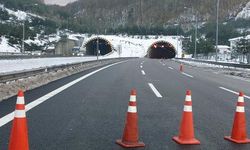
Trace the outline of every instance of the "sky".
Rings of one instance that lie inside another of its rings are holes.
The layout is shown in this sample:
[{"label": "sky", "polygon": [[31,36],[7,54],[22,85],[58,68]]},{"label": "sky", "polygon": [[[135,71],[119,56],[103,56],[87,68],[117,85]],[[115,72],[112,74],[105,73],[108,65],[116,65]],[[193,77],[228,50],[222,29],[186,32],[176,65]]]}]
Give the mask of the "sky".
[{"label": "sky", "polygon": [[69,3],[71,2],[78,1],[76,0],[44,0],[46,4],[55,4],[59,5],[64,6]]}]

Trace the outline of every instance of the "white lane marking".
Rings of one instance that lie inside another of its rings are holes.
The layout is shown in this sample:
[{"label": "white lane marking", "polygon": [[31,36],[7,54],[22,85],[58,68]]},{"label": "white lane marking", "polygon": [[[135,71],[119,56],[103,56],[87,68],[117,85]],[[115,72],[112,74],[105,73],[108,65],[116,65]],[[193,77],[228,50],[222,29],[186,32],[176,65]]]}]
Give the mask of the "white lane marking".
[{"label": "white lane marking", "polygon": [[[235,91],[228,89],[224,87],[218,87],[221,89],[232,93],[238,95],[239,93]],[[244,95],[245,98],[250,99],[250,96]]]},{"label": "white lane marking", "polygon": [[165,64],[162,65],[165,66]]},{"label": "white lane marking", "polygon": [[[108,68],[115,65],[125,62],[125,61],[121,62],[120,62],[109,65],[101,68],[85,75],[59,88],[39,98],[33,101],[25,106],[26,112],[30,110],[35,107],[44,102],[50,98],[61,92],[75,84],[79,82],[96,73],[100,71]],[[1,118],[0,119],[0,127],[1,127],[6,124],[13,120],[14,116],[14,111]]]},{"label": "white lane marking", "polygon": [[145,75],[145,71],[143,70],[141,70],[142,75]]},{"label": "white lane marking", "polygon": [[172,70],[174,69],[171,67],[167,67]]},{"label": "white lane marking", "polygon": [[195,78],[193,76],[188,74],[184,72],[182,72],[182,74],[191,78]]},{"label": "white lane marking", "polygon": [[143,68],[142,64],[140,67],[141,68]]},{"label": "white lane marking", "polygon": [[154,93],[157,97],[161,98],[162,96],[152,83],[148,83],[149,86]]}]

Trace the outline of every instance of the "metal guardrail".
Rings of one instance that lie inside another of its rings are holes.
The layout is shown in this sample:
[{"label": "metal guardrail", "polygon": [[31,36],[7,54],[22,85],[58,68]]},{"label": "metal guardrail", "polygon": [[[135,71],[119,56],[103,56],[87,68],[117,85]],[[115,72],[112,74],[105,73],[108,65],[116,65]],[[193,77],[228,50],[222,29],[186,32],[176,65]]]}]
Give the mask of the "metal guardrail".
[{"label": "metal guardrail", "polygon": [[43,73],[54,71],[62,70],[68,68],[72,68],[76,67],[76,68],[87,64],[96,63],[101,63],[106,62],[112,60],[122,60],[133,59],[131,58],[112,58],[108,59],[97,60],[82,62],[78,63],[66,64],[55,66],[45,67],[36,69],[20,71],[16,72],[13,72],[5,74],[0,74],[0,83],[5,83],[9,81],[13,81],[16,80],[33,76]]},{"label": "metal guardrail", "polygon": [[[19,54],[21,53],[17,54],[5,55],[0,53],[0,60],[3,59],[24,59],[39,58],[46,58],[61,57],[73,57],[75,56],[70,56],[54,55],[35,55],[23,54]],[[76,55],[75,57],[77,57]]]},{"label": "metal guardrail", "polygon": [[191,59],[183,58],[179,58],[179,60],[183,60],[197,62],[211,64],[223,66],[238,68],[246,68],[250,69],[250,65],[248,64],[243,64],[229,63],[221,62],[209,61],[203,60]]}]

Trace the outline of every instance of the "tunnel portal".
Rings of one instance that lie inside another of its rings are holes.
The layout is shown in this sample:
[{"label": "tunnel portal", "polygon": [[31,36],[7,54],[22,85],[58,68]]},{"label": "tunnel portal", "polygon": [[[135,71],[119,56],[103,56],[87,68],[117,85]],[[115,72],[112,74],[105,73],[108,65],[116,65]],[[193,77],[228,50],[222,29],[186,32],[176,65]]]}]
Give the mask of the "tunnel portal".
[{"label": "tunnel portal", "polygon": [[[96,56],[97,54],[97,47],[98,49],[97,45],[99,45],[99,55],[105,55],[111,52],[112,52],[113,47],[112,46],[108,40],[98,37],[99,38],[95,38],[90,40],[85,44],[86,50],[86,55],[91,56]],[[97,44],[98,43],[100,44]]]},{"label": "tunnel portal", "polygon": [[154,59],[170,59],[175,57],[176,55],[176,51],[173,45],[168,42],[164,41],[159,41],[154,43],[149,47],[147,55],[147,57]]}]

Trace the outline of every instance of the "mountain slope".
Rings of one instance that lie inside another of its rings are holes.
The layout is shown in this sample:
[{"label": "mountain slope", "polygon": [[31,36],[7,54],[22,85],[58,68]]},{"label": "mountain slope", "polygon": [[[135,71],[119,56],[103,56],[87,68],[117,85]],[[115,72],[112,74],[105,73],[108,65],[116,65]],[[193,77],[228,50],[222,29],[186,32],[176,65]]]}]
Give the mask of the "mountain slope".
[{"label": "mountain slope", "polygon": [[[90,25],[96,27],[102,28],[102,29],[111,27],[112,28],[116,28],[120,26],[141,26],[146,27],[165,26],[169,24],[179,22],[180,16],[184,14],[189,14],[191,17],[187,20],[182,21],[187,22],[194,21],[194,15],[198,12],[200,20],[205,21],[211,21],[215,20],[216,12],[216,0],[156,0],[158,1],[152,0],[80,0],[76,2],[67,6],[67,7],[73,15],[86,22]],[[241,10],[248,0],[220,0],[220,20],[227,20],[235,17],[240,10]],[[101,27],[97,25],[101,23]]]}]

